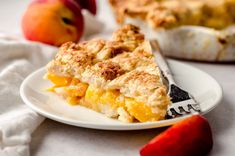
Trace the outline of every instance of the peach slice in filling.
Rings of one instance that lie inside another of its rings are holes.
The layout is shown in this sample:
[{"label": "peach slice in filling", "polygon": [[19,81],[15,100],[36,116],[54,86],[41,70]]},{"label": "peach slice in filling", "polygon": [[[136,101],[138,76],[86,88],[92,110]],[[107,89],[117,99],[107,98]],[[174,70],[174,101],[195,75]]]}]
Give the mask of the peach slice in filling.
[{"label": "peach slice in filling", "polygon": [[116,118],[119,116],[118,109],[121,108],[126,111],[126,112],[130,117],[135,119],[141,122],[153,121],[160,120],[159,115],[153,112],[152,111],[151,107],[142,102],[137,102],[134,98],[126,97],[117,90],[104,90],[90,86],[88,84],[80,82],[78,79],[74,78],[62,77],[51,74],[47,74],[47,78],[55,85],[48,90],[54,91],[58,88],[63,88],[63,95],[69,104],[74,105],[78,104],[104,114],[107,116]]}]

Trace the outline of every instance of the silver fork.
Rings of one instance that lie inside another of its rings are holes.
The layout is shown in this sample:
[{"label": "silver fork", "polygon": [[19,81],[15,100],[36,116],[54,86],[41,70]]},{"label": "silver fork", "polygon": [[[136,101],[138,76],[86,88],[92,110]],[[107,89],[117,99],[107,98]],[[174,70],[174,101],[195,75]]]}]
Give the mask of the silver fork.
[{"label": "silver fork", "polygon": [[166,118],[175,118],[175,117],[184,115],[192,113],[196,113],[201,112],[200,106],[199,105],[193,97],[192,95],[191,95],[186,91],[182,89],[178,86],[177,85],[174,80],[170,70],[164,57],[160,50],[158,43],[156,40],[151,40],[150,43],[153,49],[154,58],[160,68],[162,77],[164,81],[168,88],[168,94],[171,98],[172,103],[168,108],[166,116]]}]

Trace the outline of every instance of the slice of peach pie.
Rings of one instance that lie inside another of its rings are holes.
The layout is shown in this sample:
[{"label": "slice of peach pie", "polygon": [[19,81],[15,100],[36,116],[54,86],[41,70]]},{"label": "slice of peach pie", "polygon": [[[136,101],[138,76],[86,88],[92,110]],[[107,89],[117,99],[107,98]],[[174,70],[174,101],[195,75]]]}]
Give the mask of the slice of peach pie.
[{"label": "slice of peach pie", "polygon": [[141,122],[156,121],[164,119],[168,105],[170,104],[170,99],[167,94],[166,89],[161,78],[159,69],[157,65],[154,61],[149,42],[145,40],[138,27],[131,25],[126,25],[114,32],[111,40],[96,39],[79,43],[77,44],[70,42],[63,44],[54,59],[47,64],[47,74],[44,76],[55,85],[49,89],[59,95],[63,96],[70,105],[81,105],[104,114],[109,117],[118,119],[124,122]]}]

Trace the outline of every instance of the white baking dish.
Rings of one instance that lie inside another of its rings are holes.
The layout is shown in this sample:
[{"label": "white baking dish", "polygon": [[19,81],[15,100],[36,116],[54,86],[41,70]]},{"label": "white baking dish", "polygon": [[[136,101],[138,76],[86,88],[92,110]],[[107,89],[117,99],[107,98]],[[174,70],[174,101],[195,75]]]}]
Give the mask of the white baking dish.
[{"label": "white baking dish", "polygon": [[200,61],[221,62],[228,62],[235,61],[235,26],[232,26],[220,31],[210,28],[198,26],[183,26],[175,28],[169,30],[165,30],[161,29],[155,30],[146,25],[143,21],[129,18],[126,18],[125,23],[129,23],[134,24],[140,27],[145,34],[147,38],[152,39],[157,39],[159,43],[161,49],[167,56],[176,58],[192,60]]}]

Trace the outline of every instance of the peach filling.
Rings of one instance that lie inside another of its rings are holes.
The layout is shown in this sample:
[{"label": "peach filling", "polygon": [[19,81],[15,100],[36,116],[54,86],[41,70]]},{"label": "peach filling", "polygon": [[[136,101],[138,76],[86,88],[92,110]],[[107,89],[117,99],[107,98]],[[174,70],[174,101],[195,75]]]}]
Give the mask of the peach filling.
[{"label": "peach filling", "polygon": [[146,103],[139,102],[132,98],[123,96],[119,91],[115,90],[104,90],[90,86],[88,84],[80,82],[78,79],[74,78],[69,78],[57,76],[52,74],[47,74],[47,78],[55,85],[48,90],[53,91],[55,91],[57,87],[58,88],[63,88],[63,95],[66,99],[68,103],[72,105],[76,105],[78,104],[89,108],[96,111],[104,113],[107,115],[107,113],[110,114],[104,109],[108,109],[111,113],[110,117],[116,117],[118,116],[117,112],[118,108],[122,107],[122,108],[128,112],[130,116],[132,116],[140,122],[155,121],[160,119],[158,115],[152,111],[151,107],[145,104]]}]

